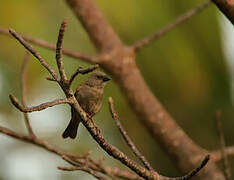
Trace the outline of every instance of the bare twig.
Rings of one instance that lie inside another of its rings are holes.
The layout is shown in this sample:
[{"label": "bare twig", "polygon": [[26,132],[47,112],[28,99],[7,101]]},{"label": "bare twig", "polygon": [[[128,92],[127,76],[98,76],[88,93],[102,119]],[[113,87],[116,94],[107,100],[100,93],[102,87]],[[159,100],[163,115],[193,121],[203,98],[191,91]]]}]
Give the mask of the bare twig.
[{"label": "bare twig", "polygon": [[224,173],[226,180],[231,180],[231,173],[229,164],[227,155],[225,151],[225,146],[226,146],[223,129],[221,119],[221,111],[217,111],[216,114],[215,118],[216,124],[217,129],[220,143],[220,149],[223,163]]},{"label": "bare twig", "polygon": [[136,51],[137,51],[153,42],[154,41],[166,34],[175,28],[180,24],[188,20],[192,17],[200,12],[204,9],[209,5],[210,5],[210,0],[209,0],[204,3],[196,7],[191,9],[185,13],[181,15],[176,19],[172,22],[167,25],[158,31],[151,35],[137,42],[133,45],[132,46],[135,50]]},{"label": "bare twig", "polygon": [[[26,106],[26,82],[25,84],[26,78],[26,70],[30,55],[28,52],[26,52],[22,66],[21,71],[21,88],[22,104],[24,106]],[[30,124],[28,114],[26,113],[22,113],[24,114],[25,124],[30,136],[35,136],[35,135]]]},{"label": "bare twig", "polygon": [[[84,165],[85,166],[80,166],[82,165],[78,164],[66,156],[62,156],[63,159],[69,163],[73,165],[77,168],[79,168],[76,170],[81,170],[86,172],[92,175],[96,178],[100,180],[107,180],[107,179],[97,174],[96,172]],[[65,167],[65,169],[62,167],[58,167],[58,169],[63,170],[67,169]]]},{"label": "bare twig", "polygon": [[123,137],[127,143],[129,147],[133,150],[134,154],[137,156],[147,169],[154,171],[154,170],[151,166],[149,162],[147,160],[136,147],[135,145],[122,126],[116,113],[114,107],[114,103],[112,98],[110,96],[109,98],[109,106],[110,112],[112,116],[113,119],[115,120],[116,124],[120,131]]},{"label": "bare twig", "polygon": [[86,167],[63,167],[59,166],[58,168],[59,170],[68,171],[80,170],[86,172],[90,174],[96,178],[100,180],[108,180],[102,176],[101,176],[91,169],[90,169]]},{"label": "bare twig", "polygon": [[[91,56],[86,54],[75,51],[70,50],[68,49],[64,49],[62,50],[63,54],[76,59],[81,59],[87,62],[94,63],[96,63],[96,58],[95,56]],[[56,50],[56,45],[54,44],[49,43],[46,41],[39,39],[20,33],[18,34],[26,41],[39,46],[42,47],[52,50]],[[8,29],[7,29],[0,27],[0,34],[1,34],[5,35],[10,36]]]},{"label": "bare twig", "polygon": [[46,109],[46,108],[54,106],[60,104],[64,104],[69,103],[67,104],[71,103],[71,100],[69,98],[59,99],[49,102],[40,104],[41,105],[30,107],[25,107],[25,106],[20,104],[17,98],[12,94],[10,94],[9,97],[13,105],[22,112],[29,112],[40,111]]},{"label": "bare twig", "polygon": [[50,81],[58,82],[59,84],[59,81],[54,79],[55,78],[50,77],[46,77],[47,80]]},{"label": "bare twig", "polygon": [[[91,67],[86,68],[78,67],[76,71],[71,75],[69,82],[69,87],[70,87],[72,83],[78,74],[83,74],[83,75],[91,72],[97,70],[95,69],[99,68],[99,65],[97,64],[93,65],[89,66]],[[50,81],[58,82],[60,81],[57,81],[51,77],[47,77],[46,79]]]},{"label": "bare twig", "polygon": [[210,159],[210,155],[207,155],[203,160],[201,164],[196,168],[186,175],[185,176],[173,178],[169,178],[169,179],[176,180],[188,180],[195,176],[208,162]]},{"label": "bare twig", "polygon": [[72,74],[69,82],[69,86],[70,86],[75,78],[78,74],[86,74],[95,70],[100,67],[98,66],[100,65],[96,64],[94,65],[93,65],[87,68],[84,68],[78,67],[76,71]]},{"label": "bare twig", "polygon": [[21,43],[32,55],[38,59],[42,66],[44,66],[47,70],[52,76],[54,79],[58,79],[58,78],[55,71],[51,68],[43,58],[33,49],[31,45],[30,45],[18,34],[12,29],[9,29],[9,33]]},{"label": "bare twig", "polygon": [[64,66],[62,60],[62,45],[65,29],[66,31],[67,21],[65,19],[64,20],[61,25],[59,32],[58,38],[56,46],[56,59],[59,72],[61,78],[61,82],[65,82],[64,83],[68,80],[67,79],[64,69]]}]

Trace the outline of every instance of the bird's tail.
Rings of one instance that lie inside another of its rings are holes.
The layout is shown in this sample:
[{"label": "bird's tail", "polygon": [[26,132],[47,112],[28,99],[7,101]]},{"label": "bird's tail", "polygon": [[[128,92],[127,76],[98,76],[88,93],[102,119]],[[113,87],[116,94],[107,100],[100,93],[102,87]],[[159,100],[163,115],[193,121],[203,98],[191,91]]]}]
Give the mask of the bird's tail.
[{"label": "bird's tail", "polygon": [[78,114],[74,111],[73,107],[71,111],[71,116],[72,116],[70,121],[67,127],[63,133],[62,136],[63,138],[67,138],[69,137],[73,139],[75,139],[76,135],[77,137],[77,132],[80,121],[79,119],[79,115],[76,115]]}]

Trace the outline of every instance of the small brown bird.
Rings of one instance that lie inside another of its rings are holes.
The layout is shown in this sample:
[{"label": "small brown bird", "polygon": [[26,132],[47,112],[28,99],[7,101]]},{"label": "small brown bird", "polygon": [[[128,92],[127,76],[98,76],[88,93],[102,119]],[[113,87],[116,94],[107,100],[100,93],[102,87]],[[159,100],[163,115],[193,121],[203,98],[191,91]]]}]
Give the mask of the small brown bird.
[{"label": "small brown bird", "polygon": [[[107,81],[111,80],[110,79],[105,73],[101,72],[93,72],[87,80],[78,86],[75,93],[75,96],[78,102],[84,111],[91,117],[98,113],[101,107],[102,103],[102,99],[104,91],[104,87]],[[74,108],[71,108],[71,119],[69,123],[62,136],[65,138],[69,137],[73,139],[76,137],[79,124],[81,120],[80,119],[80,115],[76,112]]]}]

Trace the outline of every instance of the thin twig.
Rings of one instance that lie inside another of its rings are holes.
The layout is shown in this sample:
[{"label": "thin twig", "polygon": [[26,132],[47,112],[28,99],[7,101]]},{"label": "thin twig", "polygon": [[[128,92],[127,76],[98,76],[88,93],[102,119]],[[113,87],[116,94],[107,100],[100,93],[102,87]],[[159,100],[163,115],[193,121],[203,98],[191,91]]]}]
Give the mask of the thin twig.
[{"label": "thin twig", "polygon": [[48,65],[50,64],[46,64],[48,63],[35,51],[31,45],[26,42],[23,38],[12,29],[9,29],[9,33],[23,45],[32,55],[38,59],[42,66],[44,66],[47,70],[52,76],[54,79],[58,79],[58,78],[55,71]]},{"label": "thin twig", "polygon": [[[92,175],[98,179],[103,180],[107,180],[107,179],[99,175],[94,171],[86,166],[86,162],[84,166],[82,166],[79,164],[78,164],[72,160],[68,157],[66,156],[62,156],[62,158],[66,161],[80,170],[87,172]],[[59,167],[57,167],[61,170],[65,170],[63,168]]]},{"label": "thin twig", "polygon": [[124,139],[128,145],[132,150],[136,156],[137,156],[147,169],[152,170],[150,171],[154,171],[154,170],[151,166],[149,162],[147,160],[136,147],[132,140],[131,139],[127,134],[127,132],[126,132],[121,124],[117,115],[114,108],[114,103],[112,98],[110,96],[109,99],[109,106],[110,112],[112,116],[113,119],[115,120],[116,124],[120,131]]},{"label": "thin twig", "polygon": [[94,64],[96,65],[93,65],[87,68],[78,67],[76,71],[72,74],[70,79],[69,82],[69,86],[70,86],[75,78],[78,74],[86,74],[91,72],[97,69],[98,67],[99,69],[99,65],[98,64]]},{"label": "thin twig", "polygon": [[[28,52],[26,52],[22,66],[21,71],[21,88],[22,104],[24,106],[26,106],[26,82],[25,84],[26,78],[26,70],[28,63],[30,55]],[[24,114],[25,124],[30,136],[35,136],[35,135],[30,124],[28,114],[26,113],[22,113]]]},{"label": "thin twig", "polygon": [[227,154],[225,152],[225,148],[226,146],[223,129],[221,119],[221,111],[217,111],[215,117],[216,125],[219,138],[220,144],[220,149],[223,163],[224,173],[226,180],[231,180],[231,173],[229,164]]},{"label": "thin twig", "polygon": [[58,37],[56,47],[56,60],[59,72],[61,78],[61,82],[66,82],[67,80],[66,73],[65,75],[64,67],[62,59],[62,44],[64,36],[64,33],[66,29],[67,23],[68,22],[64,19],[62,23],[60,28]]},{"label": "thin twig", "polygon": [[58,82],[60,81],[53,79],[55,78],[50,77],[46,77],[46,80],[51,81]]},{"label": "thin twig", "polygon": [[[87,172],[92,175],[98,179],[103,180],[107,180],[107,179],[99,175],[94,171],[86,166],[87,163],[86,162],[84,166],[80,165],[82,164],[77,164],[77,162],[73,161],[73,160],[66,156],[62,156],[62,158],[66,161],[80,170]],[[61,170],[63,170],[65,169],[61,167],[57,167]]]},{"label": "thin twig", "polygon": [[[20,33],[18,34],[26,41],[36,45],[42,47],[52,50],[56,50],[56,45],[43,40],[39,39]],[[91,56],[86,54],[75,51],[74,51],[68,49],[64,49],[64,47],[62,51],[64,55],[75,58],[76,59],[81,59],[87,62],[94,63],[96,63],[96,58],[95,56]],[[8,29],[7,29],[0,27],[0,34],[9,36],[10,37],[11,37],[9,33]]]},{"label": "thin twig", "polygon": [[69,103],[67,104],[71,103],[71,100],[69,98],[59,99],[49,102],[43,103],[37,106],[29,107],[25,107],[25,106],[20,104],[17,98],[12,94],[10,94],[9,97],[13,105],[22,112],[29,112],[40,111],[46,109],[46,108],[54,106],[60,104],[64,104]]},{"label": "thin twig", "polygon": [[137,42],[133,45],[132,46],[135,50],[136,51],[137,51],[153,42],[154,41],[166,34],[175,28],[180,24],[188,20],[192,17],[197,14],[204,9],[211,3],[210,0],[209,0],[204,3],[196,7],[191,9],[185,13],[181,15],[176,19],[172,22],[167,25],[153,34]]},{"label": "thin twig", "polygon": [[208,162],[210,159],[210,155],[207,155],[199,166],[186,175],[181,177],[172,178],[168,178],[168,179],[173,180],[188,180],[195,176],[204,166],[205,168],[205,166]]},{"label": "thin twig", "polygon": [[96,178],[100,180],[108,180],[102,176],[101,176],[91,169],[90,169],[86,167],[63,167],[59,166],[58,168],[59,170],[68,171],[80,170],[86,172],[90,174]]}]

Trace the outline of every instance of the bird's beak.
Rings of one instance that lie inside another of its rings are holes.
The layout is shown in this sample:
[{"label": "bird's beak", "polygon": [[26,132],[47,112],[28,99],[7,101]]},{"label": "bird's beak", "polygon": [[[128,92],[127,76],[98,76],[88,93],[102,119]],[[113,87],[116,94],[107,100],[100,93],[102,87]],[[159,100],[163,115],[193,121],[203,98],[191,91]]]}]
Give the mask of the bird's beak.
[{"label": "bird's beak", "polygon": [[111,80],[111,78],[107,76],[106,75],[103,79],[104,82]]}]

